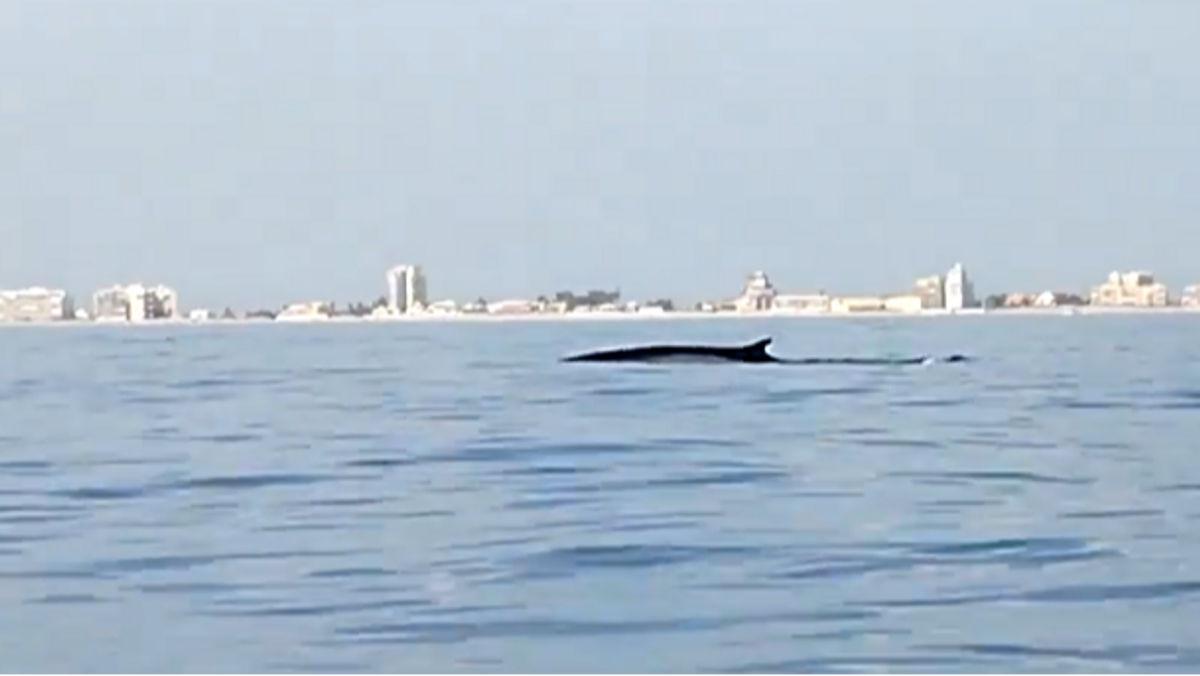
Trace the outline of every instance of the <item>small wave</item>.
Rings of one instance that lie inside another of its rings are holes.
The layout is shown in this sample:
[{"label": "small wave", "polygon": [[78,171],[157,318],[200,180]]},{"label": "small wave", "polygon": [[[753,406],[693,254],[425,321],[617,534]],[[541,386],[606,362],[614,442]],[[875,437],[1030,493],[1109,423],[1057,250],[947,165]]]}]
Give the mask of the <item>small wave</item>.
[{"label": "small wave", "polygon": [[[1092,648],[1053,647],[1004,643],[964,643],[960,644],[930,644],[919,646],[921,650],[961,653],[971,657],[994,658],[993,663],[1004,664],[1019,661],[1024,664],[1036,664],[1043,659],[1049,660],[1047,670],[1061,669],[1063,660],[1074,663],[1082,670],[1097,671],[1101,669],[1110,670],[1140,671],[1145,668],[1170,669],[1176,665],[1183,668],[1200,660],[1200,651],[1172,645],[1118,644]],[[1036,666],[1030,670],[1042,671]]]},{"label": "small wave", "polygon": [[490,619],[486,621],[419,621],[365,624],[339,628],[335,632],[342,640],[338,644],[391,643],[434,644],[441,643],[460,643],[478,639],[533,638],[541,640],[558,637],[588,637],[605,636],[686,634],[702,632],[718,632],[740,627],[861,621],[875,617],[870,611],[840,609],[836,610],[750,615],[725,614],[713,617],[682,617],[666,619],[564,619],[538,618],[516,619]]},{"label": "small wave", "polygon": [[934,472],[910,471],[894,471],[886,474],[890,477],[915,479],[919,482],[960,484],[978,482],[1004,482],[1038,484],[1088,485],[1095,483],[1093,479],[1081,477],[1063,477],[1024,471],[956,471]]},{"label": "small wave", "polygon": [[303,486],[332,481],[340,480],[338,476],[318,474],[278,473],[280,474],[252,474],[221,476],[205,476],[192,478],[174,483],[169,487],[181,490],[248,490],[281,486]]},{"label": "small wave", "polygon": [[651,568],[676,565],[719,557],[736,557],[752,555],[755,550],[743,547],[723,546],[641,545],[625,544],[621,545],[601,545],[561,547],[521,558],[513,564],[531,573],[561,573],[572,574],[589,569],[612,569]]}]

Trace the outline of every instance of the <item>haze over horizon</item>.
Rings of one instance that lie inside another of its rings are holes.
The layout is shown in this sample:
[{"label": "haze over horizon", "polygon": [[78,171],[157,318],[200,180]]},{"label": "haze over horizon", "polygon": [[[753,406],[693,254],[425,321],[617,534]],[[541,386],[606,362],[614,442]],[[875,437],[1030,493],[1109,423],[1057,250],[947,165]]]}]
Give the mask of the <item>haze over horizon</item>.
[{"label": "haze over horizon", "polygon": [[384,269],[403,262],[424,266],[433,298],[505,298],[619,286],[627,297],[694,299],[735,295],[748,271],[762,269],[783,291],[882,292],[906,289],[914,278],[964,262],[981,292],[1085,289],[1115,269],[1149,268],[1174,289],[1200,281],[1200,193],[1191,187],[1200,163],[1200,4],[1184,0],[908,0],[759,0],[737,3],[672,0],[582,0],[426,1],[8,0],[0,8],[0,286],[56,285],[79,295],[116,282],[165,283],[177,289],[185,306],[264,305],[311,299],[368,300],[382,293]]}]

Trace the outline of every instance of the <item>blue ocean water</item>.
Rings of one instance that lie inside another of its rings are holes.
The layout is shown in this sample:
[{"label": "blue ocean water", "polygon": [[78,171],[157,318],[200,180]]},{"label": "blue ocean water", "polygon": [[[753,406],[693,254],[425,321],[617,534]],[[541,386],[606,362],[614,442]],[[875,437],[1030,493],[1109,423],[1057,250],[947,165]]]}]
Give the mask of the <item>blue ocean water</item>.
[{"label": "blue ocean water", "polygon": [[[16,328],[0,331],[0,661],[5,671],[819,671],[1175,671],[1200,669],[1200,465],[1200,316],[988,317],[930,319],[621,321],[352,325]],[[967,353],[977,362],[920,367],[614,366],[557,363],[567,352],[645,341],[746,342],[769,334],[779,356],[865,356]]]}]

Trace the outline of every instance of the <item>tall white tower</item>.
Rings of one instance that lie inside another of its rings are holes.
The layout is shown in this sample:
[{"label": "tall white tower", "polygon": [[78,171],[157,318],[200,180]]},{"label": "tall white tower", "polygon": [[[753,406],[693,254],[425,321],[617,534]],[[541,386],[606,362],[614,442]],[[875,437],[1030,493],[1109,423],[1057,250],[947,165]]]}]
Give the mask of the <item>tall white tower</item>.
[{"label": "tall white tower", "polygon": [[948,272],[945,279],[944,299],[946,309],[957,310],[975,307],[975,297],[973,285],[962,263],[956,263]]},{"label": "tall white tower", "polygon": [[420,265],[400,265],[388,270],[386,277],[388,288],[388,307],[394,313],[401,314],[410,312],[417,308],[428,304],[426,279]]}]

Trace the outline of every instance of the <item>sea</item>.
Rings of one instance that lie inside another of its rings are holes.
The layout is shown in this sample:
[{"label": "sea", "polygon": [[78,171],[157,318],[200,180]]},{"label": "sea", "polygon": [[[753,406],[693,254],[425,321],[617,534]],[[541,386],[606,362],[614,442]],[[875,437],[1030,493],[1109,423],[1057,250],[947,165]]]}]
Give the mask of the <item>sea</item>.
[{"label": "sea", "polygon": [[[1200,315],[1002,316],[975,317],[394,323],[5,328],[0,336],[0,669],[13,672],[706,672],[1179,672],[1200,667]],[[617,365],[560,363],[559,357],[588,349],[655,342],[745,343],[769,335],[779,357],[970,355],[970,362],[915,366]]]}]

